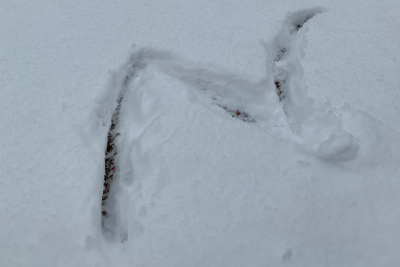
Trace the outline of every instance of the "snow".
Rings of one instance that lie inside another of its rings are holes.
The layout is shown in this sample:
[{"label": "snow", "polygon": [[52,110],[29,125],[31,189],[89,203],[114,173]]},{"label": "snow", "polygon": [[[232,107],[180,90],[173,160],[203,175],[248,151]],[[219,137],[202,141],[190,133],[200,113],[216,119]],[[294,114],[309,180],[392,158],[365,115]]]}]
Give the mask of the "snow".
[{"label": "snow", "polygon": [[[400,156],[399,85],[400,38],[395,34],[400,24],[400,3],[391,0],[373,1],[260,0],[242,1],[118,1],[52,2],[44,0],[29,2],[5,0],[2,4],[0,52],[1,125],[0,234],[0,266],[399,266]],[[110,232],[103,232],[101,212],[105,149],[112,115],[122,95],[118,127],[118,178],[113,182],[108,203],[111,219],[104,221]],[[281,80],[287,97],[281,101],[276,93],[275,79]],[[288,51],[275,60],[282,46]],[[293,25],[304,22],[302,27],[293,31]]]}]

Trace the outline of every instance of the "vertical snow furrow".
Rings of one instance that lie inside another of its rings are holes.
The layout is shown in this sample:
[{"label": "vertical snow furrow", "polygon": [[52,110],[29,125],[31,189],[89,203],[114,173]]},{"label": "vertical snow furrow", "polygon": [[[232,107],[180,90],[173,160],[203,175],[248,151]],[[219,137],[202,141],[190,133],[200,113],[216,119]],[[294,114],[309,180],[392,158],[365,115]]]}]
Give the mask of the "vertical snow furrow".
[{"label": "vertical snow furrow", "polygon": [[312,114],[312,101],[308,96],[306,92],[307,88],[304,84],[303,69],[301,63],[303,52],[303,39],[305,32],[304,27],[307,22],[317,14],[323,11],[321,8],[314,8],[314,9],[298,11],[292,14],[285,19],[281,29],[274,41],[272,47],[273,51],[272,66],[272,74],[276,93],[281,103],[289,124],[294,133],[300,133],[302,128],[301,123],[306,118]]},{"label": "vertical snow furrow", "polygon": [[320,7],[314,9],[300,11],[293,14],[286,19],[281,31],[276,38],[274,43],[275,55],[272,68],[276,92],[282,104],[283,109],[286,115],[287,121],[293,133],[301,138],[302,147],[307,153],[311,153],[319,157],[324,160],[329,160],[334,162],[347,161],[353,159],[357,154],[359,147],[353,135],[343,130],[341,124],[341,120],[334,115],[330,106],[308,97],[307,90],[307,84],[305,80],[302,62],[304,50],[305,24],[317,14],[323,11]]},{"label": "vertical snow furrow", "polygon": [[125,76],[122,81],[117,100],[118,104],[113,113],[107,139],[107,144],[105,154],[105,163],[104,184],[102,196],[102,208],[101,212],[102,220],[102,230],[106,237],[111,238],[115,237],[120,232],[117,228],[119,223],[117,208],[117,203],[115,195],[114,184],[118,180],[122,170],[120,165],[123,148],[120,144],[124,142],[118,139],[123,137],[121,135],[123,125],[120,124],[120,114],[125,93],[126,93],[132,80],[136,77],[138,72],[146,67],[147,63],[147,60],[152,58],[151,50],[144,49],[132,55],[128,64],[129,68]]},{"label": "vertical snow furrow", "polygon": [[113,114],[108,134],[107,145],[105,155],[105,163],[104,184],[102,198],[102,226],[104,232],[112,232],[112,228],[109,223],[105,223],[111,219],[111,210],[112,206],[109,202],[109,197],[112,181],[116,179],[118,174],[117,170],[119,169],[118,162],[116,159],[118,153],[118,149],[115,143],[116,139],[120,134],[116,128],[119,122],[119,115],[122,101],[123,97],[120,97],[118,101],[118,105]]},{"label": "vertical snow furrow", "polygon": [[276,92],[281,102],[286,98],[290,98],[289,94],[288,81],[290,78],[290,72],[289,72],[285,62],[288,54],[292,52],[292,44],[297,34],[306,22],[313,17],[317,13],[321,10],[313,10],[306,14],[304,10],[291,16],[286,22],[286,24],[283,28],[283,32],[280,33],[275,41],[277,46],[273,64],[274,73],[274,81],[276,89]]}]

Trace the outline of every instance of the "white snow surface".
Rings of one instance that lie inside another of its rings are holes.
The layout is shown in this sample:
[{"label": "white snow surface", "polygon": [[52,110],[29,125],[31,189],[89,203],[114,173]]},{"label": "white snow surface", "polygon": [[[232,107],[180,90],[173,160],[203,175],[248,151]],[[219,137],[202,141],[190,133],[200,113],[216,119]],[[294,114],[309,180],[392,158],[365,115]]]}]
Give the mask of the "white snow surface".
[{"label": "white snow surface", "polygon": [[[0,29],[1,150],[0,155],[0,266],[342,266],[400,266],[400,260],[400,105],[400,38],[397,33],[400,26],[400,2],[392,0],[372,1],[285,0],[215,1],[154,0],[146,1],[5,1],[1,4]],[[103,188],[105,148],[112,115],[119,96],[123,96],[118,130],[121,134],[116,141],[119,178],[113,182],[110,198],[113,202],[113,234],[102,233],[101,223],[101,200]],[[287,76],[288,98],[280,102],[275,90],[274,80]],[[287,49],[282,59],[274,63],[274,59],[283,46]],[[127,75],[133,76],[128,86],[123,85]],[[297,32],[292,27],[307,20]],[[237,109],[243,114],[237,118],[231,116]]]}]

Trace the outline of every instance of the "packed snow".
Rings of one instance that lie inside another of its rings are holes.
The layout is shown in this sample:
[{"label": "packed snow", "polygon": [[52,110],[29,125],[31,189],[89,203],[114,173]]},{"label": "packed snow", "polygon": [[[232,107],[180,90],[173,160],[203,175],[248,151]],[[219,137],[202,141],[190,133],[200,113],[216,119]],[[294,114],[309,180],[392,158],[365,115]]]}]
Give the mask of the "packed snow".
[{"label": "packed snow", "polygon": [[[2,94],[1,116],[0,243],[0,266],[339,266],[400,266],[400,105],[400,38],[397,33],[400,26],[400,2],[391,0],[337,1],[319,0],[183,1],[71,1],[53,2],[45,0],[27,2],[6,0],[2,4],[0,22],[0,86]],[[108,190],[104,189],[105,161],[112,140],[113,177]]]}]

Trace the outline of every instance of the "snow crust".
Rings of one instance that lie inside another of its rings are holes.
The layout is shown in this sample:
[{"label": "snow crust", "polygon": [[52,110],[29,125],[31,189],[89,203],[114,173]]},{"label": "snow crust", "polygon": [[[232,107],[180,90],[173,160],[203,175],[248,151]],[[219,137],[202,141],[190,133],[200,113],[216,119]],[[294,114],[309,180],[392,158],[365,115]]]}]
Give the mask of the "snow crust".
[{"label": "snow crust", "polygon": [[[51,2],[46,0],[27,2],[5,0],[0,21],[0,71],[1,104],[0,255],[0,266],[399,266],[400,230],[400,156],[399,85],[400,37],[395,34],[400,25],[398,1],[319,1],[315,0],[187,1],[79,1]],[[117,140],[120,178],[114,182],[111,193],[114,207],[110,224],[114,231],[112,235],[105,235],[101,228],[101,197],[104,173],[104,155],[111,116],[121,95],[123,99],[119,128],[122,137]],[[287,78],[288,98],[281,102],[275,92],[274,77]],[[277,64],[274,60],[283,44],[288,51]],[[311,16],[295,34],[291,28]]]}]

